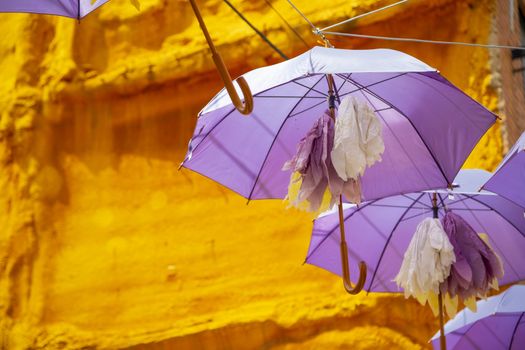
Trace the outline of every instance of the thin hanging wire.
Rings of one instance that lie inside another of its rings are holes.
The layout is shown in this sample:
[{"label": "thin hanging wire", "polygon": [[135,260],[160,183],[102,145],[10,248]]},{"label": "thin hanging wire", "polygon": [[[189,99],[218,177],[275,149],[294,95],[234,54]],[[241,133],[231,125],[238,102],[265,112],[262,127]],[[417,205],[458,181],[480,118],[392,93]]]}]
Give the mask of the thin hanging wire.
[{"label": "thin hanging wire", "polygon": [[309,45],[306,41],[299,33],[282,15],[271,3],[269,0],[264,0],[267,4],[281,19],[285,24],[294,34],[297,38],[303,42],[304,46],[308,49],[310,49],[311,45]]},{"label": "thin hanging wire", "polygon": [[269,46],[281,56],[284,60],[288,60],[290,58],[286,55],[278,48],[260,31],[239,11],[227,0],[223,0],[239,17],[265,41]]},{"label": "thin hanging wire", "polygon": [[[475,47],[494,49],[502,49],[525,50],[525,47],[491,44],[480,44],[464,42],[444,41],[421,39],[396,37],[382,36],[359,34],[324,31],[328,28],[332,28],[337,25],[349,22],[351,20],[385,9],[383,8],[376,10],[354,17],[350,19],[322,29],[317,28],[293,3],[291,0],[286,0],[304,19],[312,28],[313,33],[321,37],[325,43],[329,42],[325,35],[352,37],[393,41],[408,42],[434,44],[441,45],[453,45]],[[392,7],[401,3],[404,1],[401,1],[388,6]],[[334,47],[330,44],[331,47]]]},{"label": "thin hanging wire", "polygon": [[348,33],[338,32],[321,32],[326,35],[330,35],[350,37],[364,38],[371,39],[377,39],[391,41],[412,42],[419,43],[423,43],[443,45],[456,45],[465,46],[486,48],[495,49],[504,49],[525,50],[525,47],[515,46],[500,45],[486,44],[481,44],[464,42],[446,41],[428,40],[424,39],[408,38],[396,37],[382,36],[359,34]]},{"label": "thin hanging wire", "polygon": [[307,23],[311,26],[314,33],[317,33],[318,29],[306,16],[306,15],[297,8],[291,0],[287,0],[287,1],[298,14],[300,14]]},{"label": "thin hanging wire", "polygon": [[393,7],[404,3],[408,2],[408,0],[402,0],[400,1],[383,7],[360,15],[358,15],[349,19],[340,22],[321,29],[319,30],[322,32],[334,28],[334,27],[348,23],[363,17],[379,12]]}]

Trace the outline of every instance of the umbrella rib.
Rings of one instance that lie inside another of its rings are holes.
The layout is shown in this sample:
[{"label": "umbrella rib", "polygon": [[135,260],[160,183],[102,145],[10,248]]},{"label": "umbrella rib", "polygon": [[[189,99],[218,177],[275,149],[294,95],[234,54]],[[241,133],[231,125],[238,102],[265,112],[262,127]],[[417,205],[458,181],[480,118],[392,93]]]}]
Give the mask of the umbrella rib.
[{"label": "umbrella rib", "polygon": [[452,205],[454,205],[465,201],[469,199],[472,199],[464,194],[460,194],[461,196],[465,196],[465,198],[462,198],[458,200],[451,202],[447,205],[450,207]]},{"label": "umbrella rib", "polygon": [[355,93],[368,88],[388,81],[399,77],[408,74],[406,71],[405,73],[401,73],[397,75],[390,77],[384,79],[365,86],[356,82],[350,78],[350,73],[347,78],[346,76],[345,78],[343,74],[335,74],[340,77],[342,76],[344,80],[348,80],[348,82],[353,83],[355,82],[355,84],[353,84],[356,88],[356,89],[343,94],[340,96],[344,96]]},{"label": "umbrella rib", "polygon": [[502,215],[499,211],[494,208],[493,208],[479,200],[475,198],[475,196],[464,195],[466,196],[492,210],[497,213],[501,217],[510,224],[524,237],[525,237],[525,234],[521,232],[521,230],[516,227],[515,224],[510,221],[506,219],[506,217]]},{"label": "umbrella rib", "polygon": [[[229,112],[222,117],[220,121],[219,121],[209,130],[207,134],[203,136],[200,142],[193,148],[192,152],[195,152],[200,145],[216,127],[220,125],[226,118],[234,112],[235,112],[236,108],[234,106]],[[278,85],[270,87],[270,88],[264,90],[253,95],[254,99],[256,97],[260,97],[259,95],[269,91],[287,84],[291,82],[289,81]],[[301,80],[312,77],[310,76],[303,76],[305,77],[300,77],[295,80]],[[216,99],[220,94],[220,92],[216,94],[216,95],[212,100],[212,101]],[[184,166],[184,164],[187,160],[186,158],[180,166]],[[224,91],[225,89],[224,88],[220,91]],[[201,114],[199,114],[198,117],[201,117]],[[195,134],[192,138],[192,141],[195,136]]]},{"label": "umbrella rib", "polygon": [[[457,91],[466,97],[473,100],[477,105],[485,109],[487,108],[484,106],[476,100],[467,95],[467,94],[456,86],[452,84],[451,83],[447,84],[448,80],[446,80],[442,75],[437,72],[428,72],[422,73],[424,72],[412,72],[414,73],[434,80],[444,85]],[[445,82],[438,79],[433,75],[430,75],[434,73],[436,73],[441,77],[445,79]],[[489,110],[489,111],[495,118],[496,119],[501,119],[501,118]],[[430,74],[425,74],[425,73],[432,73]]]},{"label": "umbrella rib", "polygon": [[416,201],[415,201],[407,208],[398,221],[392,230],[386,242],[385,243],[381,254],[374,270],[374,272],[369,285],[368,290],[369,291],[371,290],[373,283],[377,273],[377,269],[378,269],[383,257],[387,247],[395,231],[403,219],[406,215],[417,202],[425,194],[421,193],[423,194],[420,194]]},{"label": "umbrella rib", "polygon": [[[265,165],[269,155],[281,131],[290,115],[295,109],[303,100],[303,98],[301,98],[294,106],[283,120],[271,144],[258,172],[257,177],[256,177],[248,198],[248,202],[250,201],[258,181],[261,173]],[[313,84],[305,94],[304,96],[306,96],[309,92],[313,90],[316,85],[322,80],[322,76],[318,81]]]},{"label": "umbrella rib", "polygon": [[[317,103],[316,104],[298,112],[290,115],[289,117],[293,117],[308,111],[312,109],[317,107],[325,102],[326,101],[322,101]],[[391,109],[391,107],[386,108],[377,110],[374,110],[374,112],[380,112],[389,109]]]},{"label": "umbrella rib", "polygon": [[319,102],[314,105],[307,108],[296,113],[291,114],[287,117],[294,117],[298,115],[308,111],[317,107],[320,105],[321,105],[327,101],[322,101],[320,102]]},{"label": "umbrella rib", "polygon": [[[327,239],[332,235],[339,226],[339,222],[337,222],[335,226],[329,231],[327,231],[327,233],[323,238],[316,246],[307,256],[305,260],[306,262],[316,251],[324,242]],[[368,206],[380,200],[381,199],[377,199],[370,202],[366,203],[361,207],[354,210],[349,214],[345,217],[343,221],[344,223],[349,219],[355,214],[359,212]]]},{"label": "umbrella rib", "polygon": [[432,212],[432,209],[427,209],[426,211],[422,212],[419,213],[414,215],[403,218],[404,219],[400,221],[406,221],[417,217],[420,216],[427,214]]},{"label": "umbrella rib", "polygon": [[314,91],[321,95],[322,96],[326,98],[328,95],[321,92],[313,88],[317,83],[313,86],[311,87],[307,87],[309,86],[296,82],[298,81],[293,80],[292,82],[303,87],[308,89],[307,93],[305,95],[312,91]]},{"label": "umbrella rib", "polygon": [[[425,203],[420,201],[420,200],[422,197],[421,196],[416,199],[417,198],[412,198],[405,194],[402,194],[402,196],[409,200],[414,201],[424,206],[429,209],[433,209],[431,208],[433,207],[426,204]],[[417,193],[416,196],[418,195]]]},{"label": "umbrella rib", "polygon": [[437,195],[440,200],[440,202],[442,206],[442,207],[446,212],[446,208],[447,208],[444,202],[443,198],[440,193],[438,193],[436,192]]},{"label": "umbrella rib", "polygon": [[350,79],[355,85],[359,86],[368,92],[373,96],[377,98],[386,104],[406,118],[413,128],[418,135],[421,141],[425,146],[440,171],[446,182],[448,185],[450,182],[442,168],[440,163],[437,160],[430,148],[424,140],[419,131],[407,115],[405,114],[391,103],[382,97],[368,89],[370,85],[367,87],[362,85],[358,83],[354,80]]},{"label": "umbrella rib", "polygon": [[[386,120],[382,114],[383,113],[377,113],[383,121],[384,123],[388,128],[399,145],[400,145],[403,150],[405,154],[412,164],[418,173],[420,177],[428,187],[431,187],[428,183],[425,176],[423,175],[410,155],[406,150],[405,147],[396,134],[392,129],[390,125]],[[367,95],[364,90],[360,90],[361,93],[375,109],[375,106],[371,100]],[[392,171],[396,172],[395,177],[399,186],[402,187],[399,181],[399,176],[397,176],[397,173],[395,167],[392,167]]]},{"label": "umbrella rib", "polygon": [[[267,95],[263,96],[255,96],[258,98],[302,98],[304,97],[300,96],[284,96],[286,95],[278,96],[270,96]],[[320,96],[305,96],[304,98],[319,99],[321,99],[325,100],[327,98]]]},{"label": "umbrella rib", "polygon": [[511,339],[508,349],[511,350],[512,350],[512,348],[515,336],[516,333],[522,319],[525,313],[521,313],[521,314],[514,328]]},{"label": "umbrella rib", "polygon": [[[378,204],[370,205],[370,206],[375,207],[379,207],[394,208],[398,208],[405,209],[409,207],[407,206],[396,205]],[[427,209],[429,208],[423,207],[413,207],[413,209]]]},{"label": "umbrella rib", "polygon": [[[196,151],[197,149],[217,126],[218,126],[229,116],[237,109],[234,106],[230,111],[223,116],[220,121],[219,121],[204,135],[199,143],[192,149],[192,153]],[[184,164],[187,160],[186,158],[181,165],[184,166]],[[191,143],[191,142],[195,136],[193,136],[191,140],[190,138],[190,145]]]},{"label": "umbrella rib", "polygon": [[425,85],[430,88],[450,102],[457,110],[461,112],[466,119],[475,127],[479,130],[484,131],[477,125],[476,125],[468,115],[468,114],[463,111],[457,104],[445,95],[427,82],[409,74],[407,74],[407,77],[414,79]]}]

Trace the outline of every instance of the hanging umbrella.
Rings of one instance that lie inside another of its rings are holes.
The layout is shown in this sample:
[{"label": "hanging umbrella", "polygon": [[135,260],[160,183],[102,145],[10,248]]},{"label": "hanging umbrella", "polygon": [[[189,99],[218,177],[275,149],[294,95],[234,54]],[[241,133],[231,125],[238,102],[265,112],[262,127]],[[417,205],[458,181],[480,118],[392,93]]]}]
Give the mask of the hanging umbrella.
[{"label": "hanging umbrella", "polygon": [[[514,285],[503,293],[477,302],[477,312],[466,309],[458,314],[444,326],[450,350],[517,350],[525,348],[525,285]],[[439,348],[438,333],[432,339],[435,350]]]},{"label": "hanging umbrella", "polygon": [[[346,240],[352,240],[352,246],[345,258],[351,262],[364,261],[368,267],[367,279],[364,284],[364,289],[370,292],[400,292],[399,288],[394,281],[402,263],[406,251],[419,223],[427,217],[443,217],[446,210],[458,214],[479,233],[487,233],[491,247],[501,257],[505,274],[499,283],[508,284],[525,279],[525,221],[522,215],[523,210],[515,204],[495,194],[485,191],[480,193],[476,190],[491,174],[478,170],[465,170],[460,172],[452,190],[442,190],[418,192],[384,198],[367,202],[358,207],[354,205],[348,205],[343,213],[344,224],[347,229]],[[338,258],[341,240],[338,234],[339,220],[337,213],[333,210],[315,220],[314,226],[306,262],[343,276],[345,267]],[[442,307],[440,298],[440,312]]]},{"label": "hanging umbrella", "polygon": [[514,202],[525,209],[525,133],[523,133],[518,140],[505,157],[496,170],[491,178],[484,184],[483,188],[498,194]]},{"label": "hanging umbrella", "polygon": [[295,154],[296,146],[328,106],[327,101],[329,89],[327,75],[333,76],[337,107],[339,97],[352,96],[373,108],[382,121],[385,150],[382,161],[370,168],[362,179],[363,199],[370,200],[390,195],[434,188],[445,188],[449,186],[465,160],[482,135],[496,121],[496,116],[466,95],[441,76],[436,70],[409,55],[393,50],[346,50],[316,47],[300,56],[278,64],[254,70],[244,75],[251,88],[257,103],[250,118],[244,118],[236,111],[224,89],[210,101],[200,113],[187,155],[182,166],[211,178],[249,199],[285,198],[291,172],[281,171],[283,164]]},{"label": "hanging umbrella", "polygon": [[[0,12],[31,13],[56,15],[74,18],[79,20],[110,0],[0,0]],[[249,87],[245,80],[241,77],[236,80],[244,98],[244,102],[242,101],[233,84],[232,79],[220,55],[217,51],[209,34],[201,15],[195,0],[189,0],[193,10],[211,51],[214,62],[231,100],[239,112],[243,114],[249,114],[253,108],[253,98]],[[138,9],[140,8],[139,0],[130,0],[133,5]]]},{"label": "hanging umbrella", "polygon": [[[520,207],[500,196],[486,191],[477,192],[476,188],[491,174],[481,170],[462,170],[456,180],[454,190],[442,190],[418,192],[384,198],[367,202],[359,206],[346,204],[343,212],[345,225],[347,229],[346,239],[353,243],[348,252],[348,258],[351,262],[366,261],[368,268],[368,277],[364,288],[370,292],[400,292],[394,280],[399,270],[405,252],[418,224],[425,218],[433,215],[432,202],[433,193],[437,194],[438,215],[442,218],[445,213],[445,208],[462,216],[477,232],[487,234],[491,245],[501,258],[504,266],[505,274],[500,282],[505,285],[525,279],[525,222],[523,211]],[[306,260],[307,263],[317,266],[339,275],[343,274],[341,262],[338,258],[339,242],[337,210],[332,210],[321,215],[315,222]]]},{"label": "hanging umbrella", "polygon": [[74,18],[79,20],[87,15],[110,0],[0,0],[0,12],[31,13],[56,15]]},{"label": "hanging umbrella", "polygon": [[[191,169],[220,183],[250,200],[257,199],[284,198],[287,194],[291,171],[282,171],[283,164],[294,156],[297,144],[308,132],[331,103],[336,107],[343,98],[351,96],[370,107],[381,120],[385,150],[381,161],[369,168],[361,179],[363,200],[371,200],[391,195],[449,186],[468,155],[481,137],[496,120],[496,116],[462,92],[439,74],[435,69],[404,53],[392,50],[346,50],[316,47],[299,56],[279,64],[254,70],[244,75],[251,88],[257,103],[249,118],[244,118],[232,103],[224,89],[216,95],[200,113],[187,155],[181,166]],[[345,286],[348,292],[357,292],[360,288],[350,288],[350,279],[345,277]],[[366,272],[366,267],[361,266],[362,271]]]}]

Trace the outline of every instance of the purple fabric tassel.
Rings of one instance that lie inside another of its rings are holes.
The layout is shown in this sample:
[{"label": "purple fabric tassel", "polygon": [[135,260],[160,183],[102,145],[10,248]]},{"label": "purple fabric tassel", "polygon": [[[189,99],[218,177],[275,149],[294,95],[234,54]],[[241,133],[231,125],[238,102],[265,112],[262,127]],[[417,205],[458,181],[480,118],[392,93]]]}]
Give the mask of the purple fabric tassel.
[{"label": "purple fabric tassel", "polygon": [[460,216],[449,211],[442,220],[443,227],[449,238],[454,248],[454,252],[456,256],[456,262],[452,265],[451,272],[448,278],[441,284],[440,289],[443,294],[449,293],[452,298],[457,295],[463,300],[477,296],[484,296],[488,293],[492,280],[503,277],[503,268],[499,259],[489,246],[483,241],[469,224]]},{"label": "purple fabric tassel", "polygon": [[283,165],[283,170],[292,170],[292,173],[298,172],[301,176],[302,183],[297,198],[297,204],[306,200],[310,203],[310,211],[316,211],[320,208],[325,192],[328,186],[332,196],[330,206],[336,203],[340,194],[344,194],[348,200],[360,202],[361,194],[360,186],[359,182],[353,180],[345,182],[339,177],[332,163],[330,155],[333,147],[334,139],[334,123],[327,111],[313,126],[304,138],[299,142],[295,156]]}]

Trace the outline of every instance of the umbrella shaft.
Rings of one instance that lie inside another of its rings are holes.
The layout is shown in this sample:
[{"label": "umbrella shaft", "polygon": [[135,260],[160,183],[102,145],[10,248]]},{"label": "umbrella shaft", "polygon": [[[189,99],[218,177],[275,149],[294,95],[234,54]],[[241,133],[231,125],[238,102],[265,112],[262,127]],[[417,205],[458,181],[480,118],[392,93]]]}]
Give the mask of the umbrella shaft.
[{"label": "umbrella shaft", "polygon": [[439,314],[440,328],[440,349],[442,350],[446,350],[446,339],[444,331],[444,324],[443,307],[442,294],[443,293],[439,292],[438,299]]},{"label": "umbrella shaft", "polygon": [[195,1],[196,0],[189,0],[190,3],[203,33],[205,37],[209,47],[213,54],[216,55],[216,50],[212,40],[202,17],[199,9]]},{"label": "umbrella shaft", "polygon": [[434,219],[438,219],[439,218],[438,213],[437,198],[437,194],[434,192],[432,195],[432,203],[433,217]]}]

